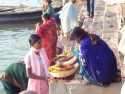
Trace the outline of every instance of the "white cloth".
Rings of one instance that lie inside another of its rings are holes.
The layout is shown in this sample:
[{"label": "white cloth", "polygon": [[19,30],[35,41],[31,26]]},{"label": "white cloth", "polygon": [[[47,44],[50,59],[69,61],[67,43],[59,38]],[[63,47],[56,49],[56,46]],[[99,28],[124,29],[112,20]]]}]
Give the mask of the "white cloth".
[{"label": "white cloth", "polygon": [[69,2],[65,4],[60,13],[61,25],[62,29],[64,33],[70,32],[76,25],[77,27],[77,20],[78,12],[76,6],[71,2]]},{"label": "white cloth", "polygon": [[62,5],[64,6],[67,1],[68,0],[62,0]]},{"label": "white cloth", "polygon": [[102,0],[106,3],[109,4],[113,5],[112,4],[125,3],[125,0]]},{"label": "white cloth", "polygon": [[119,41],[118,51],[122,53],[124,55],[124,59],[123,64],[125,64],[125,25],[121,30],[121,32],[122,36],[120,42]]},{"label": "white cloth", "polygon": [[125,64],[125,55],[124,58],[123,64]]},{"label": "white cloth", "polygon": [[122,35],[121,39],[119,43],[118,50],[120,52],[125,56],[125,26],[124,26],[121,31]]},{"label": "white cloth", "polygon": [[125,94],[125,81],[121,89],[121,94]]}]

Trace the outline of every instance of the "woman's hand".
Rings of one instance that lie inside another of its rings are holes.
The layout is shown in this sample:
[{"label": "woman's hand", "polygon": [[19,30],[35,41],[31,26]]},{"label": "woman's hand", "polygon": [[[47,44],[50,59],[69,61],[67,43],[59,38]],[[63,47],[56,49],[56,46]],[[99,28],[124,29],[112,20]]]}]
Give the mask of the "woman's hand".
[{"label": "woman's hand", "polygon": [[6,72],[2,72],[0,76],[0,80],[6,80],[12,82],[13,82],[13,80]]},{"label": "woman's hand", "polygon": [[35,32],[37,32],[40,26],[40,23],[36,23],[35,26],[36,27]]},{"label": "woman's hand", "polygon": [[49,77],[48,79],[48,83],[49,82],[56,79],[55,77]]},{"label": "woman's hand", "polygon": [[6,75],[5,72],[2,72],[0,75],[0,80],[4,80]]},{"label": "woman's hand", "polygon": [[33,73],[32,74],[32,70],[33,69],[29,68],[27,70],[27,75],[29,78],[41,80],[47,80],[47,77],[45,77],[39,76]]}]

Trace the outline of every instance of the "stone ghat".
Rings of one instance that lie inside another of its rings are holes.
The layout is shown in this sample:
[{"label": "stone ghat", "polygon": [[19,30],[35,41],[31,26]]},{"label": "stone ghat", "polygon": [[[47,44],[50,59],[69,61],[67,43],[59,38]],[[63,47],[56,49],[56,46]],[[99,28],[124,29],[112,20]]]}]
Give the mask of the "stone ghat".
[{"label": "stone ghat", "polygon": [[[49,84],[49,94],[120,94],[120,92],[123,82],[115,83],[113,83],[109,86],[105,87],[101,87],[90,84],[85,84],[85,81],[83,80],[77,80],[75,79],[70,81],[60,80],[52,80]],[[0,90],[0,94],[6,94],[5,91],[4,92],[2,88],[3,88],[1,83],[0,82],[0,87],[2,87]]]},{"label": "stone ghat", "polygon": [[120,91],[122,86],[122,82],[117,83],[113,83],[109,86],[103,87],[97,86],[90,84],[85,84],[85,81],[83,80],[72,80],[68,82],[69,81],[61,80],[52,80],[49,84],[50,88],[49,89],[49,94],[120,94]]}]

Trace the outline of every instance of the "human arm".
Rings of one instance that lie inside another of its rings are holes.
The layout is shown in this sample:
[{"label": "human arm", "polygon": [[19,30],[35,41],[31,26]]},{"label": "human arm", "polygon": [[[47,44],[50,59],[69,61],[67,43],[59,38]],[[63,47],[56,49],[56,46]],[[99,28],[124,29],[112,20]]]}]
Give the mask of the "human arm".
[{"label": "human arm", "polygon": [[40,79],[38,80],[42,79],[45,80],[47,78],[45,77],[44,77],[37,75],[33,73],[31,63],[31,59],[29,58],[31,58],[29,54],[27,54],[24,60],[25,62],[26,67],[26,71],[28,78],[36,79]]},{"label": "human arm", "polygon": [[67,67],[68,67],[74,64],[75,62],[76,64],[77,58],[78,57],[74,56],[73,57],[69,59],[69,60],[64,62],[63,65]]},{"label": "human arm", "polygon": [[47,29],[46,25],[38,23],[36,25],[35,33],[39,36],[43,38],[44,37],[45,37]]},{"label": "human arm", "polygon": [[89,50],[93,50],[91,49],[92,47],[92,43],[90,38],[89,37],[85,37],[85,38],[81,40],[80,45],[80,54],[85,55],[89,52],[92,52]]},{"label": "human arm", "polygon": [[88,61],[88,56],[89,58],[92,50],[91,49],[92,44],[91,46],[91,41],[89,37],[85,37],[87,38],[82,39],[80,43],[79,57],[80,62],[79,62],[82,66],[86,66],[86,65]]},{"label": "human arm", "polygon": [[38,32],[40,27],[40,23],[36,23],[35,26],[35,32],[37,33]]},{"label": "human arm", "polygon": [[18,80],[16,80],[10,76],[5,72],[2,72],[0,75],[0,80],[2,80],[7,81],[11,83],[15,86],[19,88],[21,88],[21,85],[16,81]]},{"label": "human arm", "polygon": [[32,70],[33,69],[29,68],[27,70],[27,75],[28,77],[33,79],[37,79],[42,80],[40,79],[45,80],[48,79],[46,77],[38,76],[33,73],[32,74]]}]

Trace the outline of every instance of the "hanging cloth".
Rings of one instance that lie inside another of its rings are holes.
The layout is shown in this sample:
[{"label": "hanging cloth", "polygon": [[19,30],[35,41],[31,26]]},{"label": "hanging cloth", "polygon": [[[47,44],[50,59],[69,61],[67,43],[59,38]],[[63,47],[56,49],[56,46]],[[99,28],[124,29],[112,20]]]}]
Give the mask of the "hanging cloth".
[{"label": "hanging cloth", "polygon": [[103,0],[104,2],[111,5],[121,3],[125,3],[125,0]]},{"label": "hanging cloth", "polygon": [[125,55],[125,26],[124,26],[121,31],[122,35],[121,39],[119,43],[118,50],[119,51],[124,55]]},{"label": "hanging cloth", "polygon": [[124,26],[121,31],[122,36],[120,42],[119,41],[118,51],[120,52],[124,55],[124,59],[123,64],[125,64],[125,26]]}]

